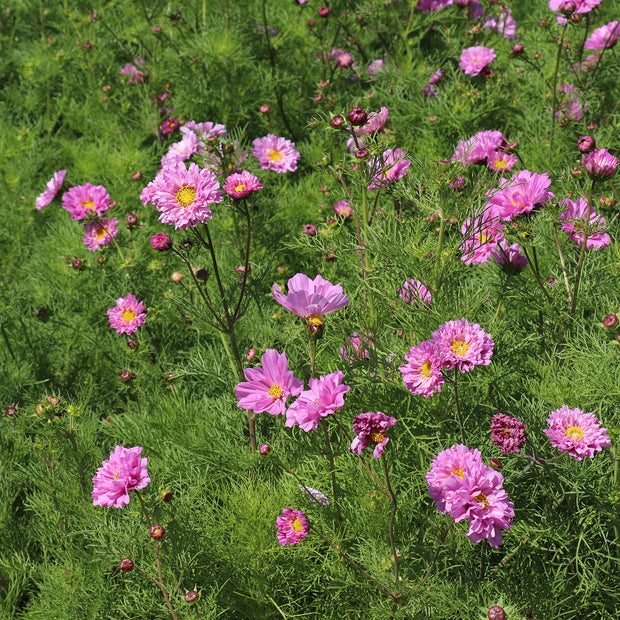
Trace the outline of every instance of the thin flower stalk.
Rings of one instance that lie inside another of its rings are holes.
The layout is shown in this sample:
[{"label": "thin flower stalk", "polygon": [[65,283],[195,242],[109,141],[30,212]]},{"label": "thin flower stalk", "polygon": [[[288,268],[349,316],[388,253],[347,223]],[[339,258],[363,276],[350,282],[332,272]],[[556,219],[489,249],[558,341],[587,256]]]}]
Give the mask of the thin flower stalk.
[{"label": "thin flower stalk", "polygon": [[392,509],[389,522],[388,531],[394,568],[395,578],[395,590],[398,591],[399,581],[399,561],[395,545],[393,527],[397,509],[397,500],[390,483],[387,462],[384,454],[381,455],[385,475],[386,485],[388,492],[388,497],[392,503]]},{"label": "thin flower stalk", "polygon": [[566,268],[561,245],[559,239],[557,229],[554,225],[554,234],[556,245],[558,251],[558,255],[561,265],[565,284],[568,296],[569,307],[572,307],[572,294],[570,289],[570,285]]},{"label": "thin flower stalk", "polygon": [[[575,316],[582,271],[585,257],[587,242],[589,235],[589,233],[587,225],[584,229],[584,239],[581,247],[577,270],[570,312],[571,316]],[[594,190],[595,180],[593,179],[591,184],[590,191],[587,201],[587,210],[585,220],[589,225],[592,208],[593,192]]]},{"label": "thin flower stalk", "polygon": [[557,90],[559,70],[564,40],[568,24],[568,19],[564,25],[560,39],[558,43],[558,49],[556,59],[553,83],[553,96],[551,110],[551,114],[552,122],[551,126],[550,145],[549,154],[550,152],[550,159],[554,154],[553,147],[555,128],[556,118]]}]

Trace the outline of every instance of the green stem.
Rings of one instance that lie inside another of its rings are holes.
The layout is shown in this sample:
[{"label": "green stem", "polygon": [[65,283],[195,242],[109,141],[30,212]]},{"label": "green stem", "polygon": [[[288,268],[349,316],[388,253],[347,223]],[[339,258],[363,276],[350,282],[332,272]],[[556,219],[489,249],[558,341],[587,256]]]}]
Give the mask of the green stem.
[{"label": "green stem", "polygon": [[590,217],[592,209],[592,201],[595,182],[596,181],[592,180],[590,191],[588,199],[588,204],[585,219],[584,236],[579,258],[571,307],[570,312],[571,315],[575,315],[581,278],[582,271],[585,258],[586,247],[588,238],[588,228],[590,225]]},{"label": "green stem", "polygon": [[341,518],[338,500],[338,493],[336,481],[336,477],[334,457],[331,440],[326,426],[324,418],[320,418],[319,422],[326,444],[326,452],[329,461],[332,492],[333,503],[335,512],[335,523],[338,527]]},{"label": "green stem", "polygon": [[614,511],[614,529],[616,541],[616,553],[618,565],[620,569],[620,437],[612,441],[612,457],[614,461],[614,472],[612,490],[612,500],[615,504]]},{"label": "green stem", "polygon": [[388,497],[392,503],[392,511],[390,517],[388,529],[390,543],[393,562],[394,562],[395,580],[395,590],[398,591],[399,583],[399,563],[394,540],[393,526],[397,508],[397,501],[390,484],[389,476],[385,454],[381,454],[386,483],[389,493]]},{"label": "green stem", "polygon": [[556,118],[557,92],[557,87],[559,68],[563,46],[564,38],[568,24],[568,19],[563,28],[561,37],[558,46],[553,83],[552,107],[551,112],[552,116],[552,120],[550,142],[550,159],[553,155],[553,146]]},{"label": "green stem", "polygon": [[439,208],[440,222],[440,228],[436,251],[435,261],[436,261],[434,272],[433,287],[433,292],[437,292],[441,285],[443,269],[443,263],[442,254],[445,235],[445,221],[443,209],[440,202]]},{"label": "green stem", "polygon": [[457,385],[458,379],[458,369],[456,366],[454,369],[454,384],[453,382],[455,401],[455,406],[457,418],[459,423],[461,438],[462,443],[465,444],[465,439],[464,428],[459,405]]}]

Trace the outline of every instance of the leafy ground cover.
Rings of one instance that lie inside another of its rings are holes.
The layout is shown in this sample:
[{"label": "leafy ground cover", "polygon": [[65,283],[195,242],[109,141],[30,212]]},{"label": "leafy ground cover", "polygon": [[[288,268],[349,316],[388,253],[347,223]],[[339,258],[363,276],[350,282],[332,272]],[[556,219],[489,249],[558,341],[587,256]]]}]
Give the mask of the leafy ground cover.
[{"label": "leafy ground cover", "polygon": [[0,210],[0,405],[0,616],[8,618],[225,618],[612,619],[619,613],[620,516],[618,266],[616,167],[619,151],[618,15],[611,0],[503,2],[270,0],[88,3],[67,0],[43,3],[13,2],[0,11]]}]

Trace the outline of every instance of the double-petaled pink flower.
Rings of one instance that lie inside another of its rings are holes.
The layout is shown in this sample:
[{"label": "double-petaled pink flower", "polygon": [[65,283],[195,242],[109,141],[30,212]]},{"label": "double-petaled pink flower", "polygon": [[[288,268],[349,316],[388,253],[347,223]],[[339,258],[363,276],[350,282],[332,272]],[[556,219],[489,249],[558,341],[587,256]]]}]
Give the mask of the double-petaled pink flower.
[{"label": "double-petaled pink flower", "polygon": [[258,138],[253,141],[254,147],[252,153],[259,161],[260,167],[265,170],[272,170],[278,173],[294,172],[297,168],[297,164],[301,154],[295,148],[295,144],[285,138],[276,136],[272,134],[269,134],[262,138]]},{"label": "double-petaled pink flower", "polygon": [[501,413],[491,417],[491,439],[493,444],[498,446],[504,454],[518,453],[526,442],[525,429],[525,423],[518,419]]},{"label": "double-petaled pink flower", "polygon": [[289,508],[282,509],[282,516],[276,517],[276,523],[277,535],[279,543],[284,546],[288,544],[293,545],[299,543],[308,533],[309,527],[309,523],[307,518],[303,512]]},{"label": "double-petaled pink flower", "polygon": [[399,366],[405,387],[413,394],[431,397],[435,392],[441,392],[441,386],[444,382],[441,359],[437,351],[436,343],[432,340],[428,340],[422,342],[415,347],[411,348],[404,358],[407,363]]},{"label": "double-petaled pink flower", "polygon": [[459,65],[463,72],[467,75],[475,76],[479,74],[488,67],[492,61],[496,58],[496,55],[493,48],[488,48],[481,46],[473,46],[463,50],[460,57]]},{"label": "double-petaled pink flower", "polygon": [[110,326],[120,334],[130,334],[136,331],[146,320],[146,308],[143,302],[137,300],[133,294],[129,294],[123,298],[117,298],[115,307],[107,310],[109,318]]},{"label": "double-petaled pink flower", "polygon": [[99,216],[109,208],[110,198],[105,187],[101,185],[94,186],[90,182],[86,184],[72,187],[63,194],[62,199],[62,206],[71,213],[71,220],[81,220],[91,216]]},{"label": "double-petaled pink flower", "polygon": [[228,176],[223,186],[224,191],[232,198],[239,200],[246,198],[256,191],[263,188],[263,187],[257,177],[249,172],[244,170],[240,173],[235,173]]},{"label": "double-petaled pink flower", "polygon": [[488,365],[493,351],[494,343],[490,336],[477,324],[468,322],[465,318],[444,323],[432,334],[443,367],[449,370],[456,367],[461,372],[468,372],[478,365]]},{"label": "double-petaled pink flower", "polygon": [[373,458],[378,459],[384,453],[384,449],[389,441],[387,434],[388,429],[396,424],[397,420],[380,412],[369,412],[356,415],[353,421],[353,431],[357,435],[353,440],[350,447],[350,451],[360,455],[365,448],[370,446],[374,446],[373,453]]},{"label": "double-petaled pink flower", "polygon": [[498,150],[503,144],[505,139],[503,135],[500,131],[492,130],[483,130],[472,136],[466,140],[460,140],[456,147],[450,161],[458,161],[464,166],[483,161]]},{"label": "double-petaled pink flower", "polygon": [[110,220],[106,219],[93,220],[87,221],[84,225],[84,229],[85,235],[82,239],[83,243],[91,250],[95,251],[110,244],[112,239],[117,235],[118,231],[117,227],[118,221],[116,217]]}]

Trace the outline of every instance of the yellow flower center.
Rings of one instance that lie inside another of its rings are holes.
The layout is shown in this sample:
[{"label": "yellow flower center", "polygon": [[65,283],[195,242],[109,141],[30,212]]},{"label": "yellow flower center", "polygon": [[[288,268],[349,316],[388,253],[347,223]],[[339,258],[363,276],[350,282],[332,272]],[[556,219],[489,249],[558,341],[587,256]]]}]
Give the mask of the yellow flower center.
[{"label": "yellow flower center", "polygon": [[114,476],[115,477],[112,479],[117,480],[119,479],[119,473],[121,472],[117,472]]},{"label": "yellow flower center", "polygon": [[241,192],[245,190],[246,189],[246,185],[244,184],[240,184],[236,186],[235,189],[236,192]]},{"label": "yellow flower center", "polygon": [[584,432],[580,427],[574,426],[570,426],[572,427],[567,428],[565,436],[570,437],[574,439],[580,439],[584,436]]},{"label": "yellow flower center", "polygon": [[508,165],[506,161],[501,160],[497,160],[494,162],[496,170],[497,169],[502,169],[500,170],[506,169]]},{"label": "yellow flower center", "polygon": [[275,399],[280,398],[284,395],[284,391],[283,390],[279,385],[275,384],[268,391],[268,395],[273,398]]},{"label": "yellow flower center", "polygon": [[308,320],[308,324],[315,327],[319,327],[323,325],[323,317],[318,314],[314,314],[310,316]]},{"label": "yellow flower center", "polygon": [[488,241],[487,240],[491,237],[486,234],[486,231],[481,231],[478,235],[478,241],[482,244],[486,243]]},{"label": "yellow flower center", "polygon": [[482,493],[477,494],[473,499],[478,503],[479,503],[483,504],[484,508],[488,508],[488,503],[486,495]]},{"label": "yellow flower center", "polygon": [[278,161],[282,159],[282,155],[279,151],[271,150],[268,153],[268,157],[273,161]]},{"label": "yellow flower center", "polygon": [[451,346],[453,353],[460,356],[465,355],[469,348],[469,344],[467,342],[460,340],[454,340]]},{"label": "yellow flower center", "polygon": [[427,360],[422,366],[420,369],[422,373],[425,377],[430,377],[430,371],[432,367],[430,360]]},{"label": "yellow flower center", "polygon": [[457,475],[459,478],[463,479],[464,474],[464,470],[461,468],[457,468],[453,473],[452,471],[453,475]]},{"label": "yellow flower center", "polygon": [[101,239],[105,237],[106,233],[106,232],[105,228],[101,227],[98,227],[95,233],[95,235],[97,239]]},{"label": "yellow flower center", "polygon": [[176,194],[176,199],[180,206],[184,208],[192,204],[194,201],[196,194],[196,189],[187,185],[182,186]]},{"label": "yellow flower center", "polygon": [[299,517],[295,518],[295,519],[291,525],[291,529],[292,529],[298,532],[302,531],[303,527],[302,521]]},{"label": "yellow flower center", "polygon": [[90,200],[86,200],[88,201],[84,201],[81,203],[83,208],[91,210],[95,209],[94,208],[94,203]]},{"label": "yellow flower center", "polygon": [[128,321],[126,322],[132,321],[137,317],[136,313],[131,310],[124,310],[122,314],[123,320]]},{"label": "yellow flower center", "polygon": [[371,431],[369,436],[371,441],[372,442],[376,444],[380,443],[380,442],[387,437],[386,433],[381,432],[377,429],[375,429]]}]

